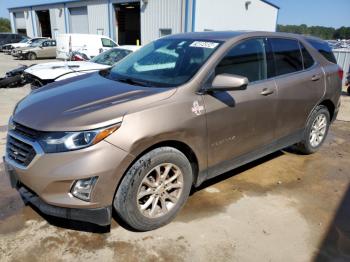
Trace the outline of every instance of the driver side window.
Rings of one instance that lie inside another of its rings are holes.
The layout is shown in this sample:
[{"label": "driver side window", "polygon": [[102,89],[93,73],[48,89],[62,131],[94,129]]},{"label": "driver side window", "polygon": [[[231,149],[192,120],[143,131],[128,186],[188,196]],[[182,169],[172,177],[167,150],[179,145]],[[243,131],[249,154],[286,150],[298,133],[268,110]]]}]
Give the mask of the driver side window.
[{"label": "driver side window", "polygon": [[222,74],[232,74],[247,77],[250,83],[251,82],[267,79],[267,67],[265,47],[265,43],[264,39],[250,39],[240,43],[232,48],[221,61],[217,66],[215,70],[215,75]]}]

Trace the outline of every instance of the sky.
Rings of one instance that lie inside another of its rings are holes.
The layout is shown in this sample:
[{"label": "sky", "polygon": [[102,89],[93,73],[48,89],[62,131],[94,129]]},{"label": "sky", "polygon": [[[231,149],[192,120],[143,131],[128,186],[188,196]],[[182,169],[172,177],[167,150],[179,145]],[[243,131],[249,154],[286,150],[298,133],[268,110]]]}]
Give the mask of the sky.
[{"label": "sky", "polygon": [[[275,4],[280,7],[278,19],[278,24],[307,24],[308,26],[313,25],[328,26],[337,28],[343,26],[350,26],[350,0],[269,0],[270,2]],[[25,5],[39,3],[41,0],[0,0],[0,17],[9,17],[7,7],[17,5]],[[49,0],[53,2],[57,2],[57,0]]]}]

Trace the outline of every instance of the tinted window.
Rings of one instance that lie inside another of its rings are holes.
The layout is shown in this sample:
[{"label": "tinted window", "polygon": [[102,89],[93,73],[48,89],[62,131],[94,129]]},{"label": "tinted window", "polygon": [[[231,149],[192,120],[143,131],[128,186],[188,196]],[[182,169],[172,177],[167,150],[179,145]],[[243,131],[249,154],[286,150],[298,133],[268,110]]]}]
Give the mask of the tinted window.
[{"label": "tinted window", "polygon": [[290,39],[286,39],[272,38],[270,40],[275,59],[276,75],[281,75],[295,72],[303,70],[302,58],[300,50],[298,41]]},{"label": "tinted window", "polygon": [[314,63],[314,61],[311,55],[310,54],[302,44],[301,42],[300,45],[302,53],[303,59],[304,69],[310,68]]},{"label": "tinted window", "polygon": [[331,48],[328,44],[327,42],[319,40],[313,39],[305,39],[317,50],[329,61],[333,63],[337,63],[334,55]]},{"label": "tinted window", "polygon": [[101,39],[102,43],[102,46],[105,47],[115,47],[116,45],[114,42],[109,39],[103,38]]},{"label": "tinted window", "polygon": [[263,39],[252,39],[243,42],[232,48],[229,52],[217,66],[215,72],[216,75],[225,73],[229,74],[233,74],[247,77],[250,82],[266,79],[267,78],[266,57]]}]

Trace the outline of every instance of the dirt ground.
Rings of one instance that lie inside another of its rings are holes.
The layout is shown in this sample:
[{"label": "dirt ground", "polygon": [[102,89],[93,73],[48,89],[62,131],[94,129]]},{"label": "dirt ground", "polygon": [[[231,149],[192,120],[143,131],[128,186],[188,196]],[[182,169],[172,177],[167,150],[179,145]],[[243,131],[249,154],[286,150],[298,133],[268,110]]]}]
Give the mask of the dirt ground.
[{"label": "dirt ground", "polygon": [[[113,220],[110,232],[82,223],[75,223],[43,216],[24,204],[16,191],[11,189],[4,175],[2,160],[0,160],[0,261],[97,261],[179,261],[346,261],[350,261],[350,122],[337,120],[333,125],[324,145],[318,153],[307,156],[299,155],[290,150],[280,151],[207,182],[191,195],[186,205],[174,221],[165,227],[151,232],[141,233],[131,232]],[[12,89],[0,89],[0,155],[4,154],[6,138],[7,122],[16,102],[29,92],[29,87]],[[342,111],[339,115],[340,120],[350,120],[349,102],[344,93]],[[0,75],[6,67],[3,55],[0,55]]]}]

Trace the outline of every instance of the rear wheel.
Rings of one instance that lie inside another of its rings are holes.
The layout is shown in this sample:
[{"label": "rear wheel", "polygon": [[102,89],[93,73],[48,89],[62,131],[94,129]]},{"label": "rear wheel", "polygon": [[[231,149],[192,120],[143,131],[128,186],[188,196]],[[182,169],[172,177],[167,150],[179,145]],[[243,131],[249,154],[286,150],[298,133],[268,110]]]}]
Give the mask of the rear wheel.
[{"label": "rear wheel", "polygon": [[127,172],[125,176],[122,180],[114,199],[113,205],[118,215],[127,225],[136,230],[141,231],[146,231],[158,228],[170,222],[176,215],[183,206],[189,195],[192,184],[192,171],[190,163],[184,154],[175,148],[167,147],[162,147],[153,150],[147,153],[137,160]]},{"label": "rear wheel", "polygon": [[31,60],[36,60],[37,59],[37,55],[34,53],[29,53],[28,55],[28,59]]},{"label": "rear wheel", "polygon": [[348,87],[347,88],[347,92],[349,96],[350,94],[350,83]]},{"label": "rear wheel", "polygon": [[330,115],[328,109],[324,105],[319,105],[313,111],[305,129],[304,136],[302,141],[296,145],[297,150],[304,154],[311,154],[315,152],[320,148],[324,141],[327,135],[330,123]]}]

